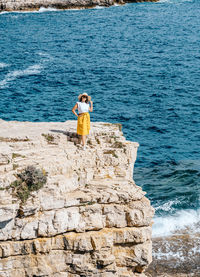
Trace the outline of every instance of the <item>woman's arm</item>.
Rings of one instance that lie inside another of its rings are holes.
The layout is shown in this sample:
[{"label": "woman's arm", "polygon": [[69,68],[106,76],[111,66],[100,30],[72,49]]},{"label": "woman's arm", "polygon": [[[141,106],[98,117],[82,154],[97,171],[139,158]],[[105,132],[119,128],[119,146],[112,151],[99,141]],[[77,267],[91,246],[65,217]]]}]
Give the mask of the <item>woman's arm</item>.
[{"label": "woman's arm", "polygon": [[89,110],[91,113],[93,110],[93,101],[90,101],[90,105]]},{"label": "woman's arm", "polygon": [[72,113],[78,117],[78,114],[74,111],[78,108],[78,104],[76,103],[72,110]]}]

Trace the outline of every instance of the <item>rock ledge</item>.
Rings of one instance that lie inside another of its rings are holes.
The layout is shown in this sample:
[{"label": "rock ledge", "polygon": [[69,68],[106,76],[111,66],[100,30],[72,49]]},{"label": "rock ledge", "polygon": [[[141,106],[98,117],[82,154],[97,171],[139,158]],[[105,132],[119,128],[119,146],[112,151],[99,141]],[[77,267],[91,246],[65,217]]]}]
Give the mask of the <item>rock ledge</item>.
[{"label": "rock ledge", "polygon": [[[91,123],[91,132],[88,138],[86,151],[82,150],[78,143],[79,139],[76,134],[76,121],[35,123],[27,122],[8,122],[0,120],[0,249],[0,277],[9,277],[45,276],[54,277],[75,277],[82,276],[114,277],[145,276],[143,272],[151,261],[151,228],[154,211],[141,188],[137,186],[132,179],[134,164],[137,153],[138,143],[127,141],[123,136],[120,125],[101,122]],[[16,173],[22,171],[28,164],[44,170],[48,173],[47,183],[40,190],[32,192],[25,204],[15,195],[10,185],[16,178]]]}]

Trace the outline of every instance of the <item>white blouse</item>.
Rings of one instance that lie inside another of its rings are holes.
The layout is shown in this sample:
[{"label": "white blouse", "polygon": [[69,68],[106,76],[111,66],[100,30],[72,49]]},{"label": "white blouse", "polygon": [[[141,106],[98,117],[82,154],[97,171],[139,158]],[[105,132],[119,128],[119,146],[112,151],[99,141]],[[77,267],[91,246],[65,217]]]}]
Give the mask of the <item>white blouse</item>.
[{"label": "white blouse", "polygon": [[89,111],[89,104],[88,104],[84,102],[77,102],[78,106],[78,113],[81,114],[79,113],[84,113]]}]

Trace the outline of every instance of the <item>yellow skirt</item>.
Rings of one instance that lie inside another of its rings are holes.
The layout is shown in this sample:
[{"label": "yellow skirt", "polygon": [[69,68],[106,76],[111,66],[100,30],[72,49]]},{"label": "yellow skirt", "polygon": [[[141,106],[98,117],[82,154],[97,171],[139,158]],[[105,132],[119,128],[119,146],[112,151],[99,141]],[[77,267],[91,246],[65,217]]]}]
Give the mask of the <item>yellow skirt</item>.
[{"label": "yellow skirt", "polygon": [[90,126],[90,116],[88,112],[84,113],[82,113],[82,114],[78,116],[77,127],[77,134],[80,135],[87,135],[89,134]]}]

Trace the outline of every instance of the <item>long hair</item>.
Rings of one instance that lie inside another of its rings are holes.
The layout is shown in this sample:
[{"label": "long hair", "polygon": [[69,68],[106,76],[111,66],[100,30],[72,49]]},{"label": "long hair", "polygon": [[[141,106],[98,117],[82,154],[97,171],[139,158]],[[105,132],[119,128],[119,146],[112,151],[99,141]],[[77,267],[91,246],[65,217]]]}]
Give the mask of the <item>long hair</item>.
[{"label": "long hair", "polygon": [[[88,103],[88,96],[86,96],[86,100],[85,103]],[[81,96],[79,101],[82,102],[82,97],[84,96]]]}]

